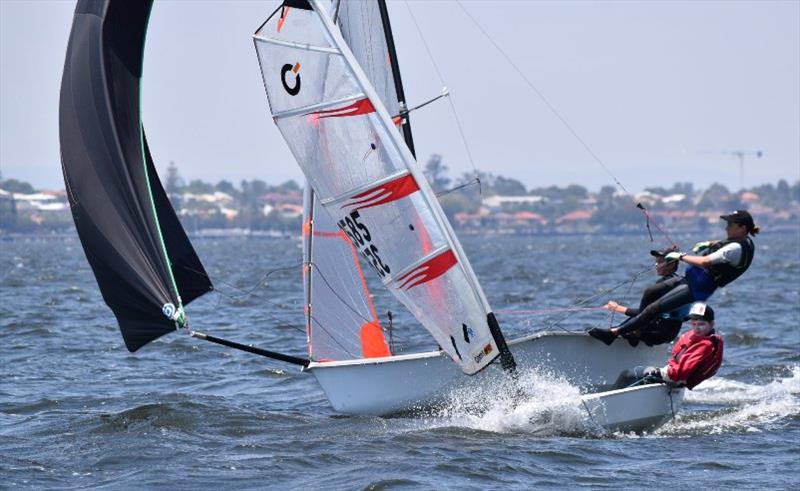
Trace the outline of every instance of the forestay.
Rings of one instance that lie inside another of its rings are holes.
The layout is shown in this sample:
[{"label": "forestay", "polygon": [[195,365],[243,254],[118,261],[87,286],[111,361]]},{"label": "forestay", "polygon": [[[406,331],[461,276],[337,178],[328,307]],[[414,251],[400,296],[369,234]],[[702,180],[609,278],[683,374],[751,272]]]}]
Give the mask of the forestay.
[{"label": "forestay", "polygon": [[499,356],[498,342],[503,343],[499,328],[491,332],[490,325],[494,320],[482,291],[429,186],[422,176],[407,146],[394,126],[392,118],[330,18],[327,2],[287,1],[254,35],[254,39],[272,115],[320,202],[390,290],[416,317],[466,374],[476,373]]}]

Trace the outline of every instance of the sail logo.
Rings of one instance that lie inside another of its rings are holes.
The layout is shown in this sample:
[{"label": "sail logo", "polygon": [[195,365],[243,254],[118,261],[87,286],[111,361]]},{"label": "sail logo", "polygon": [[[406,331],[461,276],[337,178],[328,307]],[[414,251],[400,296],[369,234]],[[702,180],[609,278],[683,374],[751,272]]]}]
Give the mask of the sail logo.
[{"label": "sail logo", "polygon": [[483,348],[478,354],[474,356],[474,359],[475,363],[480,363],[486,355],[490,354],[493,350],[493,348],[491,344],[486,344]]},{"label": "sail logo", "polygon": [[381,205],[395,201],[410,195],[419,190],[418,186],[412,175],[408,174],[377,186],[366,191],[353,196],[340,208],[345,208],[352,207],[356,210],[361,210]]},{"label": "sail logo", "polygon": [[347,117],[369,114],[375,112],[375,108],[368,98],[362,98],[346,106],[337,108],[318,111],[309,113],[309,115],[316,119]]},{"label": "sail logo", "polygon": [[[299,62],[294,64],[284,64],[281,70],[281,80],[283,87],[286,91],[286,92],[292,96],[296,96],[300,92],[301,86],[301,78],[299,72],[300,66]],[[295,75],[293,85],[290,85],[287,81],[287,74],[290,72]]]},{"label": "sail logo", "polygon": [[173,303],[165,303],[162,307],[162,313],[168,318],[173,320],[176,318],[177,310]]},{"label": "sail logo", "polygon": [[415,287],[433,280],[444,274],[453,266],[457,263],[456,257],[452,251],[448,249],[430,259],[403,275],[397,278],[398,288],[407,291]]}]

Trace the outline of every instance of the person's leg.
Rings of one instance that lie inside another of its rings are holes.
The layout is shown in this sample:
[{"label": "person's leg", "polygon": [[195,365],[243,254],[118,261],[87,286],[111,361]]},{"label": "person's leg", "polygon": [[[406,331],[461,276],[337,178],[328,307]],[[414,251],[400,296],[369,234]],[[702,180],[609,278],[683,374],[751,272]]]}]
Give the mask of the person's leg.
[{"label": "person's leg", "polygon": [[657,282],[648,286],[644,291],[640,301],[640,310],[643,310],[645,307],[661,297],[668,292],[681,284],[685,279],[677,276],[666,280]]},{"label": "person's leg", "polygon": [[612,329],[612,333],[619,335],[642,328],[661,314],[675,310],[684,305],[693,301],[693,295],[688,285],[685,282],[675,287],[660,298],[643,309],[639,315],[628,319],[622,324],[616,328]]}]

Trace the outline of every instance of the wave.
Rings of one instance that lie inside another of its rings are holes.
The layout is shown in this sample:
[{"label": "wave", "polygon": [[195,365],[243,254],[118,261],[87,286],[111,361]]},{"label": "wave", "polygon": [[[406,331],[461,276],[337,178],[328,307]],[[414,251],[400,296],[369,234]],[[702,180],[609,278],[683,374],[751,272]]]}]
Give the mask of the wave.
[{"label": "wave", "polygon": [[784,421],[800,417],[800,366],[794,366],[790,369],[790,376],[774,380],[762,385],[745,383],[719,377],[708,380],[693,391],[686,391],[685,404],[713,405],[718,407],[712,410],[694,411],[684,408],[673,421],[661,428],[656,433],[670,436],[725,433],[732,432],[755,432],[767,430]]},{"label": "wave", "polygon": [[428,427],[456,427],[498,433],[511,433],[522,432],[543,436],[570,435],[592,435],[602,431],[591,422],[581,403],[580,390],[563,379],[535,370],[522,371],[517,383],[509,379],[504,383],[488,385],[474,384],[452,391],[443,405],[438,408],[434,415],[436,419],[426,421]]},{"label": "wave", "polygon": [[[622,433],[610,433],[597,426],[589,417],[581,402],[581,394],[578,387],[550,374],[532,370],[522,373],[516,386],[510,379],[506,383],[489,386],[474,384],[451,392],[446,401],[421,423],[427,430],[454,428],[500,433],[526,433],[541,437],[574,436],[596,438],[627,438],[639,436]],[[735,432],[762,431],[787,420],[800,417],[800,366],[790,367],[790,375],[761,385],[741,382],[718,377],[707,381],[693,391],[686,391],[684,406],[673,421],[650,433],[651,437],[691,436]],[[715,406],[710,411],[701,406]]]}]

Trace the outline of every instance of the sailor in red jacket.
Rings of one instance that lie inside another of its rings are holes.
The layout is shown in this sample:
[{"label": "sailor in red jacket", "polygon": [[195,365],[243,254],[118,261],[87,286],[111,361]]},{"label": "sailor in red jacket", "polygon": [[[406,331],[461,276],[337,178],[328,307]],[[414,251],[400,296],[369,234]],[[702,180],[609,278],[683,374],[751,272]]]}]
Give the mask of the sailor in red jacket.
[{"label": "sailor in red jacket", "polygon": [[690,312],[683,320],[690,321],[692,328],[681,336],[674,346],[668,364],[662,368],[648,367],[637,367],[632,371],[623,371],[614,388],[621,388],[644,383],[656,383],[663,382],[671,385],[692,389],[705,380],[713,376],[720,367],[723,356],[723,341],[721,336],[714,331],[714,310],[703,302],[697,302],[692,305]]},{"label": "sailor in red jacket", "polygon": [[703,381],[713,376],[721,366],[723,355],[723,341],[721,336],[714,331],[714,310],[703,302],[696,302],[685,319],[691,322],[692,329],[683,334],[673,348],[672,355],[667,364],[664,368],[658,369],[658,373],[665,382],[683,386],[692,389]]}]

